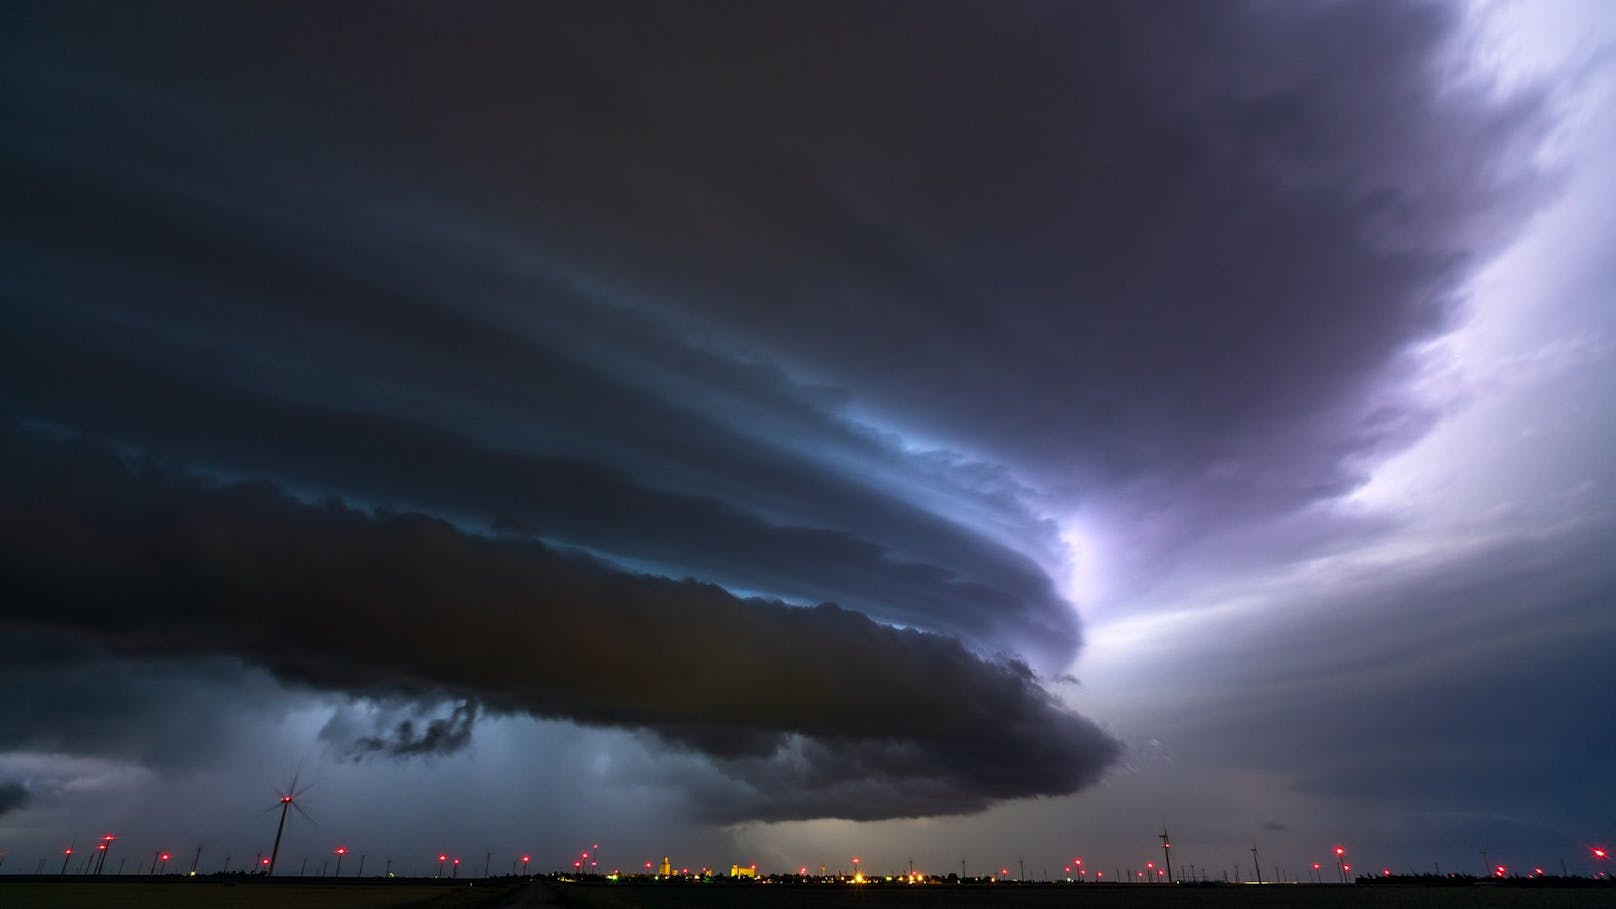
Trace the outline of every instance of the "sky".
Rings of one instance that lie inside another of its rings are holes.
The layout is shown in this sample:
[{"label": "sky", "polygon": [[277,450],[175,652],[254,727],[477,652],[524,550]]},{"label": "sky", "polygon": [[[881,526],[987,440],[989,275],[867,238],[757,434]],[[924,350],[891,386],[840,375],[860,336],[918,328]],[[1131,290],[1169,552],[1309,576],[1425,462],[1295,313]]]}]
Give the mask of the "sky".
[{"label": "sky", "polygon": [[1616,16],[1604,2],[771,3],[7,4],[0,36],[0,230],[0,845],[6,871],[31,872],[110,832],[123,859],[202,848],[202,871],[268,851],[278,793],[301,787],[279,862],[322,867],[339,845],[408,873],[432,873],[437,853],[561,869],[587,849],[605,866],[850,867],[1060,876],[1076,856],[1109,880],[1156,858],[1165,823],[1178,861],[1208,874],[1299,878],[1342,843],[1359,870],[1479,870],[1488,863],[1590,872],[1589,846],[1615,842],[1616,384]]}]

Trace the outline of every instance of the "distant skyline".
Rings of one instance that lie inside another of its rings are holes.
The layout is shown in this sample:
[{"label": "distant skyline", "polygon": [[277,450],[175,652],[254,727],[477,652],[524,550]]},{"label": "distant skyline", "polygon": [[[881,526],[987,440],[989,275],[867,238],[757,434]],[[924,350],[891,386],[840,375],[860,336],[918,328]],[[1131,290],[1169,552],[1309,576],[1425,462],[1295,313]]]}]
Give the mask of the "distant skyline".
[{"label": "distant skyline", "polygon": [[810,867],[955,871],[1143,868],[1171,827],[1174,860],[1219,872],[1260,855],[1298,880],[1342,844],[1364,869],[1482,871],[1482,862],[1588,873],[1616,838],[1616,457],[1616,14],[1606,2],[936,3],[168,4],[13,3],[0,33],[0,151],[8,174],[0,289],[0,873],[22,872],[111,832],[127,858],[203,850],[203,869],[270,851],[281,789],[298,773],[311,819],[289,816],[278,871],[339,848],[429,874],[439,854],[560,869],[594,843],[611,866]]}]

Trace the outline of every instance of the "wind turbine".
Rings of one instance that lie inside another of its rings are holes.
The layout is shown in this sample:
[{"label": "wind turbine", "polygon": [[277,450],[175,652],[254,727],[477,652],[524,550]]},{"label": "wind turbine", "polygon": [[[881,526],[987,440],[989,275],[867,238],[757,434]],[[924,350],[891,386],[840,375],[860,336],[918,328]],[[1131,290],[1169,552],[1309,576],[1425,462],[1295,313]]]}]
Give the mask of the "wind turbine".
[{"label": "wind turbine", "polygon": [[313,819],[296,803],[296,799],[305,793],[313,785],[298,789],[297,785],[300,769],[294,773],[290,783],[283,792],[277,793],[281,811],[266,875],[273,875],[287,815],[289,809],[296,808],[303,817],[313,823]]},{"label": "wind turbine", "polygon": [[1163,823],[1163,831],[1158,837],[1161,841],[1163,850],[1164,862],[1164,866],[1167,872],[1167,882],[1172,884],[1173,880],[1171,861],[1169,851],[1171,847],[1170,838],[1167,826],[1164,818]]}]

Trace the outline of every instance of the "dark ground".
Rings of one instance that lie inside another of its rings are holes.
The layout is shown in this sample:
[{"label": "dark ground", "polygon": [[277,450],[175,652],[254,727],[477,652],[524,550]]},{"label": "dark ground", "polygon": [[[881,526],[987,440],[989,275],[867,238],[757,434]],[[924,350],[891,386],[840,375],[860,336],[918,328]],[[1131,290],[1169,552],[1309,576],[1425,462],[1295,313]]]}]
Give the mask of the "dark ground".
[{"label": "dark ground", "polygon": [[886,885],[859,887],[844,885],[609,884],[560,882],[551,885],[562,902],[572,909],[869,909],[919,909],[925,907],[972,909],[1024,909],[1140,907],[1144,909],[1219,909],[1241,907],[1264,909],[1413,909],[1457,907],[1540,909],[1616,907],[1616,887],[1464,886],[1460,887],[1267,885],[1261,886],[1159,887],[1148,885]]},{"label": "dark ground", "polygon": [[14,876],[0,879],[0,909],[237,909],[536,909],[877,909],[1026,909],[1139,907],[1143,909],[1287,909],[1444,909],[1461,907],[1539,909],[1616,909],[1616,887],[1480,886],[1317,886],[1295,885],[1180,887],[1141,885],[961,885],[727,884],[606,882],[444,881],[399,879],[234,881],[182,878],[85,881]]},{"label": "dark ground", "polygon": [[93,881],[18,876],[0,879],[0,909],[229,909],[460,909],[512,909],[548,905],[542,898],[549,893],[536,883],[501,881],[444,881],[397,879],[369,879],[334,881],[282,879],[269,882],[177,877]]}]

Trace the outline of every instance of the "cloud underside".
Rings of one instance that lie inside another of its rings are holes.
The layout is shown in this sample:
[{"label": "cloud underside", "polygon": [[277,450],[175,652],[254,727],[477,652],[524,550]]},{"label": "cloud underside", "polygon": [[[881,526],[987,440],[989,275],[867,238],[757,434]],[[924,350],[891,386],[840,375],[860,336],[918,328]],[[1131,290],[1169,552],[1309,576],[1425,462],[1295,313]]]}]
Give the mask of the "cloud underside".
[{"label": "cloud underside", "polygon": [[467,703],[442,725],[404,726],[357,743],[362,750],[420,753],[463,744],[477,708],[648,731],[670,746],[705,755],[746,790],[696,807],[715,819],[914,816],[974,811],[1000,799],[1070,793],[1095,780],[1115,753],[1115,744],[1092,723],[1060,707],[1022,664],[981,659],[952,638],[886,626],[831,604],[805,608],[734,596],[713,585],[626,573],[533,544],[472,536],[421,514],[364,513],[336,503],[307,505],[264,483],[213,487],[145,465],[128,465],[104,448],[83,442],[37,442],[10,435],[0,529],[0,620],[9,627],[68,632],[135,657],[235,655],[293,683],[365,697],[461,698]]},{"label": "cloud underside", "polygon": [[0,817],[10,812],[20,810],[27,807],[31,800],[31,794],[28,788],[20,783],[12,782],[0,782]]}]

